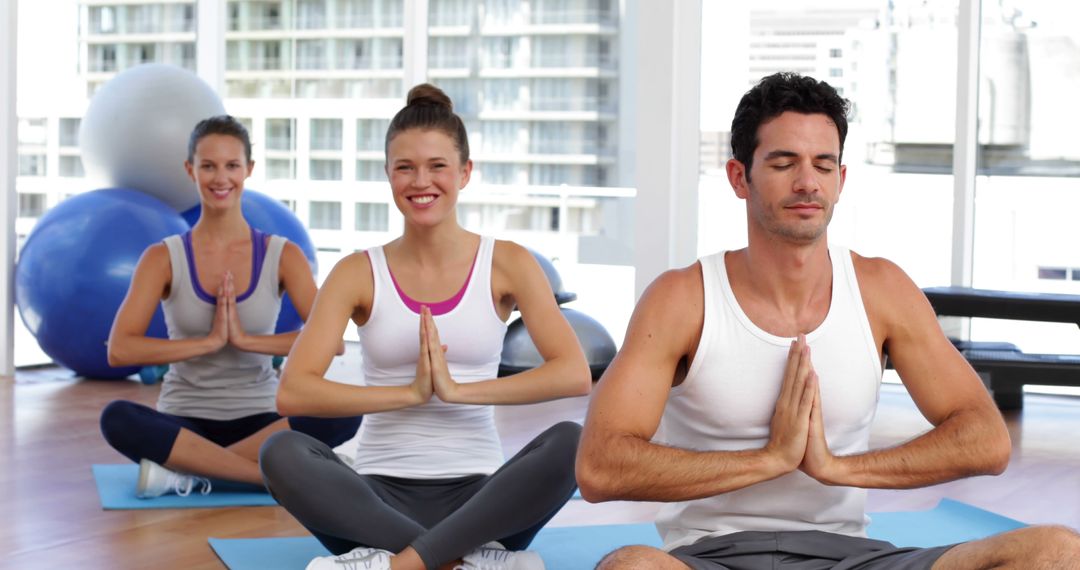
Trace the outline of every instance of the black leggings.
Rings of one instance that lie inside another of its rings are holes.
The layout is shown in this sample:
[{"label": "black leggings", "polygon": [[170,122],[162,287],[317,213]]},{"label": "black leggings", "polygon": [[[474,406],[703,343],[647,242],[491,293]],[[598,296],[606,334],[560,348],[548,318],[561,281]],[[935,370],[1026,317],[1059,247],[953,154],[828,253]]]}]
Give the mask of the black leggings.
[{"label": "black leggings", "polygon": [[541,434],[490,476],[477,475],[447,479],[413,479],[359,474],[340,460],[327,445],[300,433],[282,432],[272,435],[262,446],[259,463],[270,494],[336,555],[363,545],[397,553],[412,545],[429,569],[459,558],[475,548],[496,540],[512,551],[526,548],[542,527],[569,500],[575,491],[574,462],[581,426],[571,422],[561,422]]},{"label": "black leggings", "polygon": [[[267,412],[230,420],[213,420],[167,414],[131,401],[117,400],[105,406],[100,419],[100,425],[103,436],[112,447],[136,463],[145,458],[163,465],[170,454],[181,429],[186,429],[222,447],[226,447],[244,439],[282,418],[277,413]],[[307,434],[333,447],[348,441],[356,432],[361,422],[361,416],[341,418],[289,417],[289,426],[293,430]]]}]

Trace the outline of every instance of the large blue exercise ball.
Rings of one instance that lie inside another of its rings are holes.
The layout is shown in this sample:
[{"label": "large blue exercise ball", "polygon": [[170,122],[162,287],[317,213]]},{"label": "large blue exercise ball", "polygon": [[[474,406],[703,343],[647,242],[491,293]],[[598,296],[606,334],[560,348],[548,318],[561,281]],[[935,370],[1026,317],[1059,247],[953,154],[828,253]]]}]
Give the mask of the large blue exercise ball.
[{"label": "large blue exercise ball", "polygon": [[207,117],[224,114],[224,105],[215,91],[195,74],[180,67],[164,64],[142,64],[123,71],[104,84],[92,97],[80,125],[79,142],[88,177],[105,185],[138,190],[162,200],[179,213],[198,204],[198,194],[184,167],[190,133],[196,124]]},{"label": "large blue exercise ball", "polygon": [[[252,227],[265,233],[283,236],[300,248],[309,262],[313,275],[317,275],[318,268],[315,247],[303,224],[291,210],[279,201],[265,194],[245,188],[241,198],[241,211],[245,219]],[[274,332],[280,333],[298,330],[304,324],[287,295],[283,298],[281,308]],[[182,217],[189,225],[194,226],[201,214],[201,204],[183,212]]]},{"label": "large blue exercise ball", "polygon": [[[146,248],[168,236],[185,232],[188,226],[178,213],[160,200],[141,192],[124,189],[104,189],[76,195],[61,202],[38,221],[23,247],[16,267],[15,286],[16,303],[24,323],[37,340],[42,350],[58,363],[87,378],[123,378],[138,371],[139,367],[112,367],[108,365],[106,342],[116,313],[127,292],[137,263]],[[168,338],[160,307],[155,313],[147,332],[149,336]]]}]

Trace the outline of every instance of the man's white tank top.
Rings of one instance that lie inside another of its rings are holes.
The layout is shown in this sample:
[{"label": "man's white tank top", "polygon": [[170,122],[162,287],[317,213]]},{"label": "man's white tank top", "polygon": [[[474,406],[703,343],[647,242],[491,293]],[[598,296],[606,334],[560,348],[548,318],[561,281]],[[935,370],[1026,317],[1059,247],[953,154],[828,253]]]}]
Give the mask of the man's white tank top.
[{"label": "man's white tank top", "polygon": [[[358,473],[423,479],[446,478],[475,474],[491,474],[501,466],[504,460],[491,405],[446,404],[433,394],[430,401],[420,406],[366,415],[362,424],[354,466]],[[463,296],[453,309],[434,318],[442,344],[447,345],[446,358],[452,378],[460,384],[496,378],[507,325],[496,314],[491,288],[491,273],[494,238],[482,237],[472,273]],[[370,386],[401,386],[414,382],[419,348],[419,314],[410,309],[400,297],[390,274],[383,248],[368,249],[374,280],[372,308],[368,321],[358,330],[362,350],[365,383]]]},{"label": "man's white tank top", "polygon": [[[723,252],[700,259],[704,286],[704,321],[699,345],[684,382],[671,390],[654,443],[695,450],[736,450],[759,449],[765,446],[792,338],[774,336],[756,326],[741,309],[729,282]],[[866,536],[865,490],[850,487],[826,486],[797,470],[784,476],[717,496],[665,505],[658,515],[656,523],[666,550],[693,543],[703,538],[741,531],[792,531],[817,530],[853,536]],[[823,322],[807,336],[815,370],[819,377],[826,436],[832,454],[845,455],[866,452],[883,370],[857,282],[850,252],[846,248],[829,247],[833,275],[831,305]]]}]

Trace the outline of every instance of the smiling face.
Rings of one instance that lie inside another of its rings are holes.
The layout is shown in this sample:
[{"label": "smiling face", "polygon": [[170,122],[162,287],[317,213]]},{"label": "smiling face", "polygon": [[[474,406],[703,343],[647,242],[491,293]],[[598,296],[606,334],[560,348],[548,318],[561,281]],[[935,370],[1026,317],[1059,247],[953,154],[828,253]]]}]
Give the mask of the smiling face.
[{"label": "smiling face", "polygon": [[239,203],[245,180],[249,177],[255,164],[246,160],[244,143],[237,138],[229,135],[211,134],[200,139],[196,145],[192,162],[184,161],[189,175],[196,184],[204,210],[226,208]]},{"label": "smiling face", "polygon": [[471,174],[472,162],[461,163],[460,155],[452,138],[439,130],[408,129],[397,134],[389,143],[386,168],[395,203],[408,222],[424,226],[434,226],[446,220],[456,222],[455,208],[459,191],[467,185]]},{"label": "smiling face", "polygon": [[728,165],[729,179],[738,196],[746,200],[751,234],[760,233],[794,243],[812,243],[824,236],[842,189],[847,169],[839,164],[840,148],[839,135],[835,124],[825,114],[805,114],[788,111],[762,124],[758,129],[758,145],[754,153],[748,182],[743,164],[733,159]]}]

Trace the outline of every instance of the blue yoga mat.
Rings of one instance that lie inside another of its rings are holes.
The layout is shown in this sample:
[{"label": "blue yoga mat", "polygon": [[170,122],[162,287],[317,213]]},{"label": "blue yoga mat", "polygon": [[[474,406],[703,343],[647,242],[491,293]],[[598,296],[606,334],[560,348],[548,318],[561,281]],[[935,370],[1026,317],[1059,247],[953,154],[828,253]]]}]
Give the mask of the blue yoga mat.
[{"label": "blue yoga mat", "polygon": [[[645,544],[659,547],[661,543],[653,524],[647,524],[544,528],[537,536],[529,548],[541,554],[547,568],[554,570],[592,569],[606,553],[628,544]],[[209,538],[210,545],[229,570],[298,570],[304,568],[312,558],[331,554],[315,539],[309,536],[305,537],[239,539]]]},{"label": "blue yoga mat", "polygon": [[[868,530],[870,537],[890,541],[898,546],[934,546],[966,541],[1026,526],[1018,521],[956,501],[945,499],[935,508],[927,511],[881,513],[871,514],[872,523]],[[660,540],[653,524],[642,524],[547,528],[541,531],[530,547],[541,554],[548,568],[555,570],[591,570],[605,554],[621,546],[632,544],[660,546]],[[312,537],[291,537],[286,538],[224,539],[210,538],[210,545],[229,570],[290,570],[304,568],[312,558],[330,554]]]},{"label": "blue yoga mat", "polygon": [[135,496],[138,474],[138,466],[134,464],[123,464],[119,465],[92,465],[92,471],[103,509],[111,510],[184,508],[202,508],[244,506],[272,506],[278,503],[264,490],[251,485],[214,480],[212,493],[205,495],[195,492],[185,497],[170,494],[151,499],[140,499]]},{"label": "blue yoga mat", "polygon": [[951,499],[942,499],[938,506],[928,511],[870,513],[871,523],[867,530],[869,537],[888,541],[898,546],[927,547],[945,545],[979,539],[990,535],[1029,526],[1022,522]]}]

